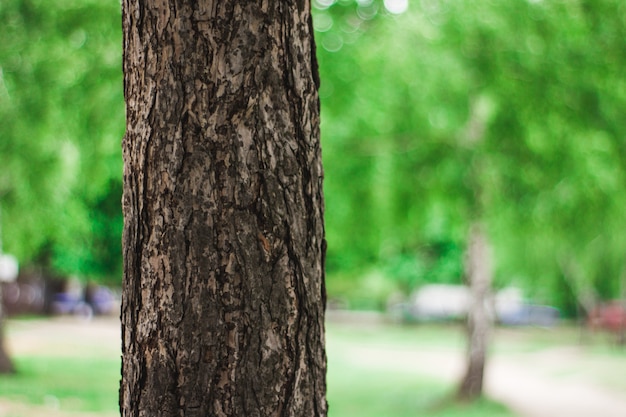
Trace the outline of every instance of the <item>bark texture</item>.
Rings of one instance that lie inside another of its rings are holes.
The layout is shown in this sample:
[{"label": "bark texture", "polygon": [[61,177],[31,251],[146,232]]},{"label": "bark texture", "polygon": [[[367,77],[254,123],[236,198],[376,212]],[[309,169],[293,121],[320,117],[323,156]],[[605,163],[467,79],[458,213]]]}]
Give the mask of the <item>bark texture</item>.
[{"label": "bark texture", "polygon": [[458,391],[458,398],[463,401],[471,401],[482,395],[485,364],[492,319],[487,307],[492,280],[491,259],[487,236],[480,225],[474,224],[471,229],[467,254],[467,269],[471,298],[468,314],[467,330],[468,334],[468,360],[467,369]]},{"label": "bark texture", "polygon": [[309,1],[171,0],[137,1],[123,0],[124,63],[127,130],[123,143],[124,167],[124,283],[122,309],[123,360],[120,405],[123,416],[326,416],[325,392],[324,311],[325,304],[324,271],[325,242],[324,237],[317,70]]}]

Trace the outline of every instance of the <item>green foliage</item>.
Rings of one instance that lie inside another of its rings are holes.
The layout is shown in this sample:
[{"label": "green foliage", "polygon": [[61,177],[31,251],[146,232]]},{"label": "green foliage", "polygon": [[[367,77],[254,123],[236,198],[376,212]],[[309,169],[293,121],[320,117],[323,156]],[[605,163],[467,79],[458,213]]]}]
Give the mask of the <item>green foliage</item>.
[{"label": "green foliage", "polygon": [[[472,2],[443,0],[416,2],[397,0],[317,0],[313,3],[321,78],[322,130],[324,152],[329,295],[342,295],[356,289],[374,291],[357,304],[382,305],[384,296],[395,288],[407,292],[426,282],[461,282],[465,241],[469,224],[479,220],[485,222],[496,257],[496,285],[519,284],[535,298],[572,311],[583,293],[594,292],[599,298],[615,298],[623,289],[619,279],[625,269],[626,235],[617,232],[626,226],[626,123],[620,110],[626,106],[626,85],[622,73],[626,63],[623,41],[626,31],[626,7],[618,0]],[[0,161],[0,201],[3,249],[18,255],[23,264],[37,262],[60,272],[119,279],[121,266],[121,159],[119,143],[124,130],[122,89],[120,9],[118,2],[64,0],[52,7],[40,0],[5,0],[0,5]]]},{"label": "green foliage", "polygon": [[64,0],[53,5],[39,0],[6,0],[0,6],[0,25],[3,29],[0,38],[0,128],[0,207],[2,211],[2,234],[4,251],[15,253],[23,264],[38,262],[59,272],[119,278],[121,269],[120,241],[121,237],[121,153],[119,145],[124,127],[121,63],[121,31],[119,2]]},{"label": "green foliage", "polygon": [[433,242],[429,245],[418,249],[414,252],[399,254],[389,258],[384,261],[385,268],[387,275],[396,281],[398,288],[408,293],[415,288],[428,283],[439,283],[458,284],[463,275],[462,266],[462,249],[453,242]]},{"label": "green foliage", "polygon": [[360,270],[358,269],[350,271],[334,273],[333,279],[327,281],[327,291],[329,295],[329,304],[334,307],[346,308],[360,310],[384,310],[386,307],[387,299],[396,292],[396,284],[384,270],[373,268]]},{"label": "green foliage", "polygon": [[[406,12],[394,15],[380,2],[318,1],[315,12],[321,77],[322,125],[325,164],[326,216],[329,245],[329,281],[341,272],[382,268],[405,292],[425,282],[461,282],[462,254],[469,225],[475,221],[485,222],[496,258],[496,285],[519,284],[538,301],[555,304],[570,311],[589,289],[603,299],[620,295],[620,277],[625,269],[626,235],[616,232],[626,227],[626,123],[619,110],[626,106],[626,90],[621,70],[626,64],[623,42],[626,33],[625,6],[617,0],[532,2],[525,0],[494,2],[447,1],[411,2]],[[431,252],[440,242],[447,242],[455,251]]]}]

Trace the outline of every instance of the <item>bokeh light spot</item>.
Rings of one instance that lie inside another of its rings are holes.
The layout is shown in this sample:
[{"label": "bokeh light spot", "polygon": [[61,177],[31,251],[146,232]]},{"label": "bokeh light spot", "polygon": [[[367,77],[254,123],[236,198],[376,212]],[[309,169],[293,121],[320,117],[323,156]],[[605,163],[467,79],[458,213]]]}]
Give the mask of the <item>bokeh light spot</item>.
[{"label": "bokeh light spot", "polygon": [[386,10],[393,14],[401,14],[405,12],[408,8],[408,4],[409,6],[408,0],[384,0],[384,5]]}]

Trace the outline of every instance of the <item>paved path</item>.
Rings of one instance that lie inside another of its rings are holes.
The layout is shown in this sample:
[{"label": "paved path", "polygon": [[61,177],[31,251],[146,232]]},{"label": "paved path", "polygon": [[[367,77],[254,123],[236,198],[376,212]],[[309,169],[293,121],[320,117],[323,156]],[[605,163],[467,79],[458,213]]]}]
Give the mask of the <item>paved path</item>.
[{"label": "paved path", "polygon": [[[533,355],[523,357],[507,355],[493,357],[487,369],[486,380],[486,394],[491,398],[505,404],[522,417],[626,417],[626,393],[612,392],[584,381],[550,375],[540,363],[535,363]],[[378,347],[360,347],[352,351],[349,360],[360,366],[369,367],[373,366],[407,372],[413,372],[447,380],[453,383],[461,378],[463,367],[463,357],[457,352],[392,350]]]},{"label": "paved path", "polygon": [[490,365],[486,387],[486,391],[490,397],[507,405],[521,416],[530,417],[555,417],[559,416],[576,417],[626,417],[626,395],[604,389],[585,381],[573,379],[557,378],[547,375],[531,363],[526,362],[516,363],[501,357],[495,357]]}]

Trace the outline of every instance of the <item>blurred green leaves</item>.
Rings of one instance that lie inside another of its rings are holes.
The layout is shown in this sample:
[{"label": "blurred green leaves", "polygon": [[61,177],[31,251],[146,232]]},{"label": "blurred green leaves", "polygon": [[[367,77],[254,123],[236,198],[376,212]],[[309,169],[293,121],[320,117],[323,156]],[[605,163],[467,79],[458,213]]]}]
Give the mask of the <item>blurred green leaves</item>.
[{"label": "blurred green leaves", "polygon": [[[573,294],[588,287],[604,298],[618,296],[625,267],[626,181],[626,79],[622,76],[626,63],[626,6],[617,0],[465,1],[439,0],[315,0],[313,4],[321,79],[322,118],[330,295],[352,291],[389,293],[394,288],[406,291],[427,282],[461,282],[467,228],[473,220],[485,221],[495,251],[498,285],[519,284],[540,300],[571,308]],[[119,143],[124,130],[121,61],[120,7],[116,1],[66,0],[51,5],[40,0],[4,0],[0,5],[0,196],[4,250],[17,254],[23,263],[38,262],[64,273],[119,277],[121,264],[121,159]]]},{"label": "blurred green leaves", "polygon": [[[497,285],[516,283],[544,302],[553,302],[566,307],[576,304],[555,295],[565,287],[575,294],[577,285],[571,281],[591,281],[598,297],[619,297],[620,279],[626,266],[626,240],[619,231],[626,226],[626,196],[625,169],[626,123],[621,113],[626,106],[626,93],[621,69],[625,67],[626,6],[615,0],[585,1],[562,0],[489,2],[434,0],[411,1],[407,11],[393,15],[381,1],[326,1],[315,9],[321,74],[322,130],[325,163],[330,277],[355,265],[333,259],[357,258],[361,270],[381,267],[404,288],[416,285],[441,262],[452,263],[456,282],[462,279],[462,255],[467,227],[473,220],[483,220],[487,225],[496,256]],[[427,248],[444,241],[460,249],[452,255],[432,255]],[[332,36],[342,38],[341,47],[326,47]],[[363,6],[378,11],[368,18],[358,12]],[[563,264],[576,263],[576,278]],[[439,282],[432,275],[424,281]]]},{"label": "blurred green leaves", "polygon": [[[0,6],[0,75],[0,167],[0,206],[3,212],[2,235],[5,250],[17,254],[24,264],[37,262],[58,272],[114,277],[119,280],[121,268],[120,242],[121,238],[121,211],[119,207],[121,185],[121,153],[119,147],[124,128],[121,58],[120,6],[118,2],[64,0],[53,5],[39,0],[6,0]],[[102,210],[103,201],[116,201],[116,210]]]}]

